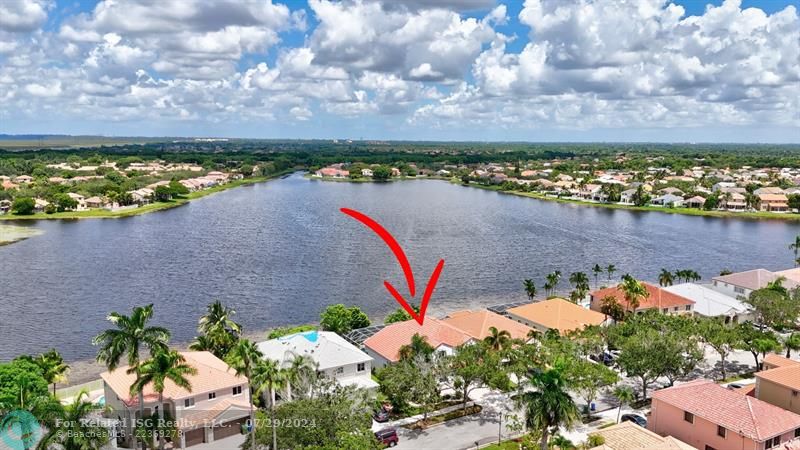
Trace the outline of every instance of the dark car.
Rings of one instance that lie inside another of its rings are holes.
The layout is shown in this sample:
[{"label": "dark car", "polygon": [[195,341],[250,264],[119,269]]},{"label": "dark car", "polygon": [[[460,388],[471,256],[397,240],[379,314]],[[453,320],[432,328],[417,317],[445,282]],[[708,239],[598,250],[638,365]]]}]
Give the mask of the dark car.
[{"label": "dark car", "polygon": [[627,421],[632,422],[642,427],[647,427],[647,420],[640,415],[636,414],[625,414],[621,416],[621,421],[623,422]]},{"label": "dark car", "polygon": [[381,409],[374,414],[373,417],[374,420],[379,423],[383,423],[389,421],[389,414],[386,410]]},{"label": "dark car", "polygon": [[382,444],[391,447],[395,445],[399,442],[399,438],[397,432],[395,428],[388,428],[375,432],[375,436],[378,441]]}]

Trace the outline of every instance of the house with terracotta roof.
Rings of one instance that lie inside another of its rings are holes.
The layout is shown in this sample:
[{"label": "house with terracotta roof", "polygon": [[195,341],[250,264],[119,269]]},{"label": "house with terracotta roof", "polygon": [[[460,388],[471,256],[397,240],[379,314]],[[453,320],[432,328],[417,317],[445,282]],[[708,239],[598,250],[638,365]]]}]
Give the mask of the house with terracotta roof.
[{"label": "house with terracotta roof", "polygon": [[764,370],[755,374],[756,381],[754,394],[756,398],[797,414],[800,414],[800,362],[776,355],[769,355],[769,364],[765,358]]},{"label": "house with terracotta roof", "polygon": [[371,377],[371,366],[374,359],[337,334],[332,332],[314,330],[289,335],[261,342],[257,344],[265,358],[277,361],[284,367],[291,364],[294,358],[298,356],[306,356],[312,359],[317,365],[316,370],[320,373],[342,385],[353,385],[366,389],[377,389],[378,385]]},{"label": "house with terracotta roof", "polygon": [[[183,448],[202,443],[207,443],[240,433],[241,427],[249,418],[249,383],[246,377],[239,376],[224,362],[209,352],[181,352],[187,363],[197,370],[197,374],[187,376],[191,389],[180,387],[170,380],[166,380],[162,405],[158,403],[159,396],[151,384],[145,387],[143,399],[145,417],[157,413],[160,406],[174,420],[180,433],[180,440],[172,446]],[[131,395],[130,388],[136,378],[135,374],[128,373],[128,365],[101,374],[104,385],[105,404],[111,408],[111,417],[119,420],[117,432],[123,436],[118,444],[129,445],[133,421],[140,418],[138,395]]]},{"label": "house with terracotta roof", "polygon": [[[768,283],[773,282],[781,276],[785,276],[763,269],[756,269],[747,271],[734,273],[726,275],[712,278],[712,283],[710,287],[721,292],[741,300],[747,299],[753,291],[766,287]],[[786,277],[787,279],[783,281],[783,286],[790,289],[800,286],[800,282],[795,281]]]},{"label": "house with terracotta roof", "polygon": [[[646,282],[642,282],[649,295],[639,300],[639,305],[635,308],[635,312],[642,312],[652,309],[656,309],[666,314],[685,314],[692,315],[695,301]],[[590,309],[601,313],[603,304],[603,299],[607,297],[613,297],[621,306],[627,310],[634,310],[629,305],[622,290],[619,286],[614,286],[594,291],[590,293]]]},{"label": "house with terracotta roof", "polygon": [[778,271],[773,272],[776,276],[786,278],[786,280],[782,283],[784,287],[789,285],[787,284],[800,284],[800,267],[795,267],[795,268]]},{"label": "house with terracotta roof", "polygon": [[632,422],[626,421],[612,426],[594,431],[589,435],[594,436],[599,436],[603,438],[604,443],[591,449],[592,450],[697,450],[696,448],[670,436],[663,437]]},{"label": "house with terracotta roof", "polygon": [[431,317],[424,319],[423,325],[419,325],[416,321],[412,320],[390,324],[379,331],[364,341],[364,351],[373,358],[375,367],[383,367],[388,364],[399,361],[399,352],[401,347],[408,345],[415,334],[425,337],[427,341],[435,350],[451,355],[456,347],[463,344],[476,341],[473,337],[461,330],[441,320]]},{"label": "house with terracotta roof", "polygon": [[476,311],[466,310],[453,312],[446,317],[442,321],[462,331],[477,340],[482,340],[491,334],[490,328],[494,327],[499,331],[508,331],[512,339],[519,339],[524,341],[528,339],[528,334],[532,329],[525,325],[502,315],[484,309]]},{"label": "house with terracotta roof", "polygon": [[699,449],[712,450],[754,450],[800,448],[800,416],[776,406],[748,395],[742,395],[708,380],[700,379],[653,392],[651,413],[647,425],[648,429],[662,436],[672,436]]},{"label": "house with terracotta roof", "polygon": [[788,198],[782,193],[778,194],[764,193],[758,195],[758,206],[761,211],[778,212],[786,212],[789,210],[788,203]]},{"label": "house with terracotta roof", "polygon": [[607,319],[605,315],[588,309],[561,298],[553,298],[546,300],[532,303],[508,309],[506,313],[510,318],[543,333],[551,329],[556,330],[562,335],[574,330],[579,330],[591,325],[603,325]]}]

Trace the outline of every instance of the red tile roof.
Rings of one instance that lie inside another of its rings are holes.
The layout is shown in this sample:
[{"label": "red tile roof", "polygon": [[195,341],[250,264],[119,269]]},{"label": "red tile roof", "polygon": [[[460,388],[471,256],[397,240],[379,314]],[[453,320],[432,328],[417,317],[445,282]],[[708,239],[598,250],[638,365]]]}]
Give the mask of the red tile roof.
[{"label": "red tile roof", "polygon": [[424,324],[420,325],[414,320],[390,324],[365,340],[364,345],[390,361],[395,362],[399,360],[398,352],[401,347],[409,344],[414,334],[418,334],[427,338],[427,342],[435,348],[444,344],[450,347],[455,347],[471,340],[471,336],[456,328],[440,320],[430,317],[425,319]]},{"label": "red tile roof", "polygon": [[460,330],[476,339],[482,339],[490,335],[489,328],[494,327],[500,331],[508,331],[512,338],[526,340],[531,328],[525,325],[485,309],[476,311],[465,310],[454,312],[442,321]]},{"label": "red tile roof", "polygon": [[654,403],[660,401],[681,409],[758,442],[762,442],[771,438],[800,428],[800,415],[791,412],[752,397],[736,393],[709,380],[696,380],[687,383],[656,391],[653,395]]},{"label": "red tile roof", "polygon": [[785,387],[795,391],[800,391],[800,365],[793,364],[757,372],[754,376],[759,380],[765,380]]},{"label": "red tile roof", "polygon": [[[196,395],[241,385],[246,385],[248,382],[247,378],[239,376],[224,362],[209,352],[181,352],[187,363],[197,370],[197,374],[187,376],[191,386],[191,390],[180,387],[170,380],[165,381],[165,389],[163,393],[165,399],[177,400]],[[101,377],[122,401],[129,406],[138,404],[138,396],[130,396],[130,387],[136,379],[135,374],[127,374],[128,366],[119,367],[112,372],[102,372]],[[158,395],[151,384],[144,388],[144,403],[158,402]]]},{"label": "red tile roof", "polygon": [[[642,282],[649,294],[648,298],[640,299],[637,311],[654,308],[662,309],[665,308],[684,307],[688,305],[694,305],[694,301],[687,298],[668,291],[649,283]],[[617,286],[598,290],[591,293],[592,298],[598,301],[608,296],[614,296],[621,305],[627,309],[628,303],[625,299],[624,292]]]}]

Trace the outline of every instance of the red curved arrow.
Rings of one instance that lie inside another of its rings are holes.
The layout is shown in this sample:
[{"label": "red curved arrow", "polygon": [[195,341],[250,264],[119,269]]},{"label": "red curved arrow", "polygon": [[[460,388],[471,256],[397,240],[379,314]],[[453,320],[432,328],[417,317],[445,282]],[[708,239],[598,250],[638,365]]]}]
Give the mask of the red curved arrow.
[{"label": "red curved arrow", "polygon": [[381,237],[394,254],[398,261],[402,269],[406,279],[411,297],[415,297],[415,283],[412,269],[404,252],[392,235],[376,221],[362,213],[348,208],[340,208],[341,212],[352,217],[365,225]]},{"label": "red curved arrow", "polygon": [[[413,271],[403,250],[391,234],[377,222],[360,212],[346,208],[341,208],[341,212],[352,217],[365,225],[381,237],[390,248],[394,254],[402,268],[407,282],[409,286],[409,289],[412,299],[415,294]],[[384,280],[384,285],[392,296],[403,308],[409,315],[421,325],[423,324],[428,304],[433,293],[444,265],[444,260],[440,259],[429,279],[425,289],[418,314],[394,287],[390,282]]]}]

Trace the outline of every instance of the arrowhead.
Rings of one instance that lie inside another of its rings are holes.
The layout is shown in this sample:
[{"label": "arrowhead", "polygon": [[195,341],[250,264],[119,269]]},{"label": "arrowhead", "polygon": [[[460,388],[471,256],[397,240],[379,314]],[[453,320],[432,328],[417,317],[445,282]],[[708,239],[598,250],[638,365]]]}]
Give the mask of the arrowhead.
[{"label": "arrowhead", "polygon": [[444,265],[444,261],[442,258],[438,263],[431,275],[425,289],[418,314],[411,306],[393,286],[389,281],[384,281],[385,287],[394,298],[409,315],[421,325],[423,324],[428,304],[435,288]]}]

